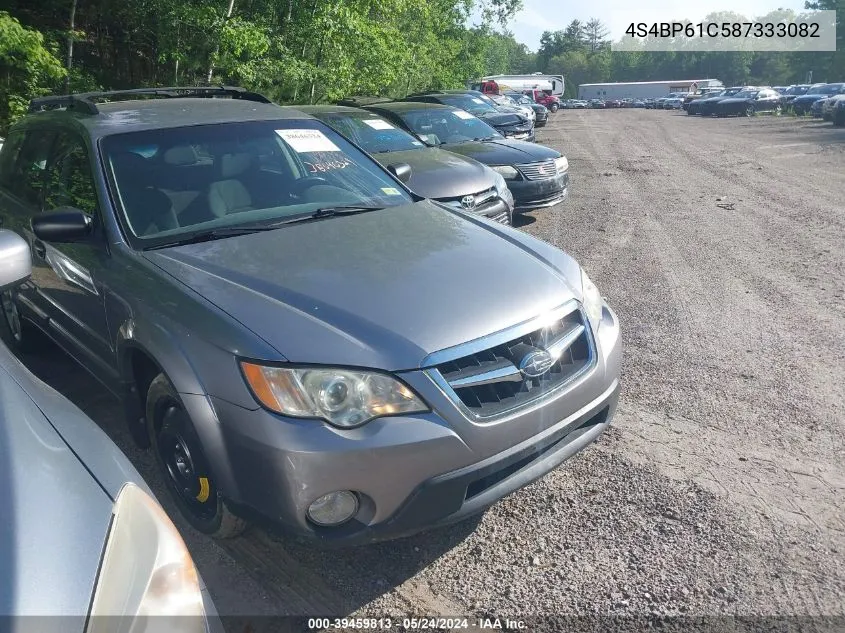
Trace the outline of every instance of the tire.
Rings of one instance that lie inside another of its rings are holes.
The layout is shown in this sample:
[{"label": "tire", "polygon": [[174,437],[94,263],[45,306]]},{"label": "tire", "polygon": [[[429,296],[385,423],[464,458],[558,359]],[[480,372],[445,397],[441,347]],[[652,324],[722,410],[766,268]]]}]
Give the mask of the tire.
[{"label": "tire", "polygon": [[782,107],[779,103],[778,105],[776,105],[773,111],[774,115],[779,116],[782,114]]},{"label": "tire", "polygon": [[556,113],[559,109],[559,105],[553,103],[549,109],[550,109],[552,113]]},{"label": "tire", "polygon": [[833,119],[833,125],[837,127],[841,127],[845,126],[845,109],[842,109],[842,112],[838,112],[834,114]]},{"label": "tire", "polygon": [[197,530],[216,539],[226,539],[238,536],[248,527],[248,523],[231,511],[214,483],[215,479],[205,455],[199,438],[177,392],[164,374],[159,374],[152,382],[147,393],[146,406],[147,428],[156,462],[168,490],[184,518]]},{"label": "tire", "polygon": [[804,110],[800,107],[793,107],[793,111],[795,115],[800,117],[804,115]]},{"label": "tire", "polygon": [[755,114],[755,110],[753,105],[747,105],[745,109],[744,114],[746,117],[750,117],[754,115]]},{"label": "tire", "polygon": [[46,337],[37,327],[22,316],[18,307],[14,290],[5,290],[0,295],[0,337],[10,349],[19,354],[27,354],[37,352],[45,346]]}]

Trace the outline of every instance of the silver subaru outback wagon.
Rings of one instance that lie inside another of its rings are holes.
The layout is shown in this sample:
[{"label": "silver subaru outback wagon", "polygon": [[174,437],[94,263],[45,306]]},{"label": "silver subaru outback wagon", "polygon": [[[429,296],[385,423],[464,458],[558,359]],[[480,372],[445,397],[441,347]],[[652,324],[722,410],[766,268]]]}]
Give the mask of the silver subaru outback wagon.
[{"label": "silver subaru outback wagon", "polygon": [[5,297],[3,315],[16,326],[12,343],[22,349],[38,329],[52,338],[122,400],[131,433],[142,446],[149,446],[182,513],[198,530],[216,537],[234,537],[252,520],[267,521],[327,545],[353,545],[400,537],[475,514],[556,467],[596,439],[610,424],[618,399],[621,352],[618,319],[578,263],[564,252],[514,229],[416,196],[404,184],[410,175],[408,164],[382,165],[321,122],[297,110],[275,106],[259,95],[232,88],[196,88],[83,95],[34,101],[31,114],[11,129],[0,158],[0,215],[29,242],[35,267],[30,282]]}]

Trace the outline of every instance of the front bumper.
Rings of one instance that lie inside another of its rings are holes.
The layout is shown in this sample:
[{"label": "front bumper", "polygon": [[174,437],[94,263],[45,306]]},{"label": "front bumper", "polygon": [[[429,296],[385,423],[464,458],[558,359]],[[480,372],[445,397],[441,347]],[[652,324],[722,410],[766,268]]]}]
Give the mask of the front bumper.
[{"label": "front bumper", "polygon": [[496,128],[498,132],[508,139],[521,140],[533,142],[535,139],[535,132],[533,123],[523,126],[517,126]]},{"label": "front bumper", "polygon": [[566,199],[568,195],[569,176],[568,171],[553,178],[541,180],[526,180],[508,181],[508,186],[514,197],[516,212],[522,212],[540,208],[545,208],[556,205]]},{"label": "front bumper", "polygon": [[[618,401],[621,352],[618,321],[614,313],[605,306],[602,324],[595,338],[596,363],[587,373],[560,391],[493,422],[483,423],[467,419],[446,393],[421,369],[401,374],[403,379],[428,402],[433,412],[418,415],[377,419],[358,429],[341,431],[317,421],[285,418],[260,409],[248,410],[216,398],[210,398],[217,421],[224,435],[219,454],[209,455],[219,468],[219,485],[235,511],[328,546],[349,546],[399,538],[481,512],[502,497],[543,476],[595,440],[609,426]],[[354,490],[362,501],[356,518],[334,529],[317,527],[305,519],[308,505],[323,494],[338,490]],[[203,417],[200,408],[210,401],[204,396],[183,396],[183,400],[194,421]]]}]

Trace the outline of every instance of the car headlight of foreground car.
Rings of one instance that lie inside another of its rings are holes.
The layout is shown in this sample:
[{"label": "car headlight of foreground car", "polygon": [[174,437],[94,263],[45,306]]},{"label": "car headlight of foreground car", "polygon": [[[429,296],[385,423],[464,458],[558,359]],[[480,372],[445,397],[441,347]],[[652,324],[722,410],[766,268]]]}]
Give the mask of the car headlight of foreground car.
[{"label": "car headlight of foreground car", "polygon": [[582,304],[587,315],[589,321],[594,332],[598,331],[601,322],[603,310],[603,299],[597,287],[596,287],[582,268],[581,274],[582,280],[582,294],[583,292]]},{"label": "car headlight of foreground car", "polygon": [[398,380],[386,374],[327,367],[323,368],[307,367],[292,368],[241,362],[244,376],[256,399],[268,409],[286,416],[306,418],[320,418],[339,428],[353,428],[379,417],[430,411],[424,402],[408,387]]},{"label": "car headlight of foreground car", "polygon": [[520,178],[520,174],[515,167],[507,165],[502,165],[498,166],[491,166],[491,168],[502,176],[506,180],[516,180]]},{"label": "car headlight of foreground car", "polygon": [[507,201],[513,207],[513,197],[512,193],[508,187],[503,176],[497,172],[494,175],[494,185],[499,197]]},{"label": "car headlight of foreground car", "polygon": [[128,482],[121,490],[113,507],[113,517],[85,633],[113,633],[117,631],[149,630],[143,622],[154,621],[163,625],[155,630],[167,630],[176,633],[198,633],[206,631],[204,610],[199,577],[191,557],[178,531],[159,504],[137,485]]},{"label": "car headlight of foreground car", "polygon": [[555,159],[555,165],[556,169],[559,174],[565,173],[568,169],[568,159],[564,156]]}]

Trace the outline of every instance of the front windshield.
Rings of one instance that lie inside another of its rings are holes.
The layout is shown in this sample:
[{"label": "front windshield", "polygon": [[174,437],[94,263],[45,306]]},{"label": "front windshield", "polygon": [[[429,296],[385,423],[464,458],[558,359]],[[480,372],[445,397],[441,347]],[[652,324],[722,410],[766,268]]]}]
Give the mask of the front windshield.
[{"label": "front windshield", "polygon": [[819,88],[816,94],[831,95],[835,94],[839,94],[842,90],[843,84],[830,84]]},{"label": "front windshield", "polygon": [[827,86],[824,84],[819,84],[817,85],[811,86],[808,90],[806,94],[811,95],[828,94],[824,90]]},{"label": "front windshield", "polygon": [[502,138],[500,134],[492,127],[463,110],[437,109],[422,109],[401,113],[402,118],[406,125],[427,142],[432,145],[459,143],[476,140],[488,140]]},{"label": "front windshield", "polygon": [[369,153],[385,153],[397,151],[404,151],[424,148],[424,144],[403,130],[399,129],[391,123],[375,114],[361,113],[330,113],[323,115],[318,115],[319,118]]},{"label": "front windshield", "polygon": [[293,216],[312,214],[319,208],[342,206],[388,207],[410,203],[413,198],[371,158],[319,121],[287,119],[276,121],[238,122],[152,130],[112,135],[103,139],[101,149],[105,163],[108,167],[114,196],[122,210],[124,225],[146,247],[176,241],[197,232],[249,224],[277,222]]},{"label": "front windshield", "polygon": [[808,87],[806,86],[795,86],[787,90],[785,94],[790,95],[799,95],[807,93]]},{"label": "front windshield", "polygon": [[497,112],[496,108],[478,97],[467,95],[453,95],[449,94],[439,98],[443,103],[464,110],[473,114],[478,114],[493,113]]}]

